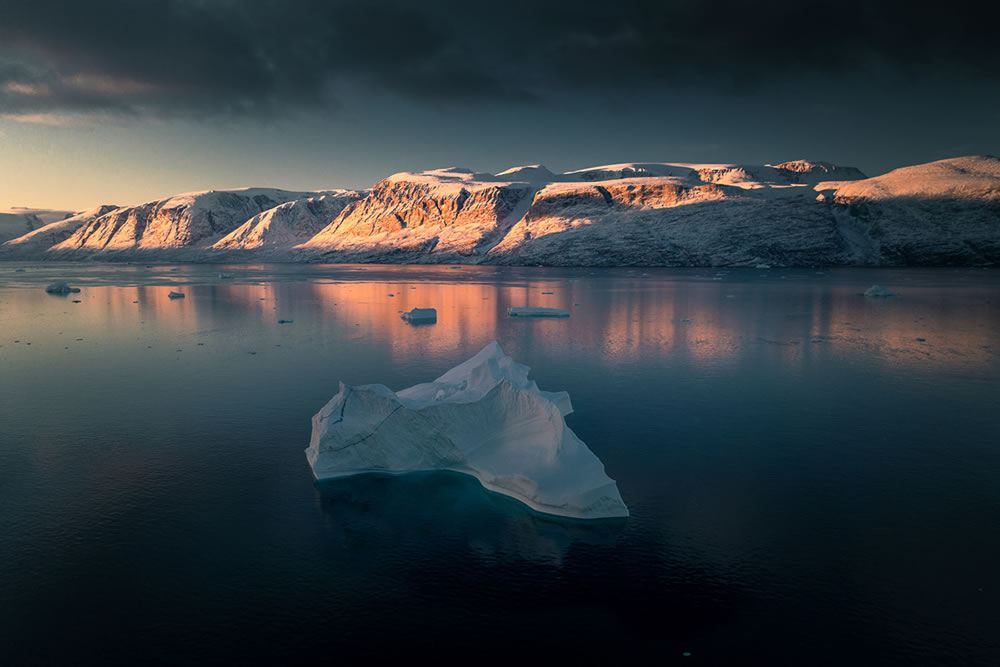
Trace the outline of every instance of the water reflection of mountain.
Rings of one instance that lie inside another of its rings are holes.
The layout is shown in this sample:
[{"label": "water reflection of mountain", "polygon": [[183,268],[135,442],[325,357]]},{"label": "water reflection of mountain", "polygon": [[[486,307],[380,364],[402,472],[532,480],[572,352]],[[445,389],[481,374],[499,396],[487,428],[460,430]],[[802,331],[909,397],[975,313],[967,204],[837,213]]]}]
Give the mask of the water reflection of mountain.
[{"label": "water reflection of mountain", "polygon": [[[991,289],[972,285],[914,286],[895,298],[875,300],[859,296],[865,282],[850,285],[821,279],[762,282],[750,275],[748,280],[679,279],[668,271],[649,277],[626,273],[546,272],[503,274],[492,271],[449,271],[443,268],[398,267],[367,271],[305,271],[292,274],[246,271],[234,281],[217,279],[217,273],[159,271],[155,274],[177,278],[172,284],[86,285],[77,305],[27,289],[8,290],[6,320],[13,330],[19,313],[32,310],[30,304],[46,297],[45,308],[72,315],[74,322],[104,336],[126,339],[124,333],[140,322],[165,334],[239,329],[246,337],[278,327],[278,319],[290,319],[309,340],[365,339],[379,345],[390,360],[424,356],[451,362],[497,338],[514,355],[606,363],[642,363],[666,357],[695,364],[735,362],[750,347],[762,348],[773,363],[800,364],[819,354],[881,359],[888,363],[960,364],[993,359],[994,327],[986,325],[1000,319],[990,301]],[[512,321],[505,313],[510,306],[544,306],[571,309],[570,320]],[[399,313],[417,307],[435,307],[439,321],[432,327],[410,327],[400,320]],[[171,288],[186,293],[186,299],[168,299]]]}]

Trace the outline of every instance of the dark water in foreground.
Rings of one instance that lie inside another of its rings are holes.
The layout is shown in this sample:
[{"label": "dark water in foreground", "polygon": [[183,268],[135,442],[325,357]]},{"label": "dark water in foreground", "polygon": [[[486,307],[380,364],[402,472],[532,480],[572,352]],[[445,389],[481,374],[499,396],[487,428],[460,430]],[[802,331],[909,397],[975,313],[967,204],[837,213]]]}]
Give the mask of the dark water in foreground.
[{"label": "dark water in foreground", "polygon": [[[0,264],[0,664],[243,662],[303,663],[388,654],[522,664],[550,648],[620,662],[703,664],[1000,664],[1000,272],[983,270],[863,271],[570,270],[422,267],[167,267]],[[628,522],[591,524],[542,518],[458,475],[366,477],[316,485],[304,458],[312,415],[345,383],[381,382],[396,390],[435,377],[494,339],[529,366],[542,389],[569,390],[576,410],[567,422],[603,461],[633,513]],[[504,315],[511,304],[571,308],[570,320],[516,321]],[[397,313],[415,306],[438,307],[438,325],[409,328]],[[65,277],[84,290],[65,298],[44,294],[43,285]],[[858,294],[877,281],[900,295],[876,301]],[[170,288],[187,293],[184,300],[168,300]]]}]

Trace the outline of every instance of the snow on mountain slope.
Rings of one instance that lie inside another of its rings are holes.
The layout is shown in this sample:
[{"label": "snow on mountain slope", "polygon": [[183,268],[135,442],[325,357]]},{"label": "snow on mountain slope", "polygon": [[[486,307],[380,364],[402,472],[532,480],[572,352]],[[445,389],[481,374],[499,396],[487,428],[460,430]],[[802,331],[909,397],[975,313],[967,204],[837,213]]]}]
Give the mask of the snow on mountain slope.
[{"label": "snow on mountain slope", "polygon": [[853,182],[824,182],[815,186],[831,204],[832,211],[845,228],[853,231],[867,245],[860,250],[873,263],[884,265],[941,264],[992,264],[1000,262],[1000,159],[990,156],[968,156],[897,169],[879,177]]},{"label": "snow on mountain slope", "polygon": [[116,209],[84,225],[64,241],[52,247],[48,254],[61,258],[69,258],[116,255],[122,257],[154,251],[200,248],[206,248],[254,216],[283,202],[306,197],[313,193],[293,192],[268,188],[249,188],[237,190],[197,192],[179,195],[162,200]]},{"label": "snow on mountain slope", "polygon": [[40,256],[51,247],[65,240],[81,227],[117,208],[111,205],[105,205],[41,226],[28,233],[10,240],[0,245],[0,256],[21,259],[36,257]]},{"label": "snow on mountain slope", "polygon": [[378,183],[366,197],[350,205],[329,225],[309,241],[295,248],[313,258],[329,257],[335,261],[391,261],[416,262],[453,261],[465,257],[474,262],[506,232],[523,214],[536,186],[526,182],[500,181],[496,176],[457,169],[445,169],[429,172],[396,174]]},{"label": "snow on mountain slope", "polygon": [[851,199],[882,199],[894,197],[941,198],[1000,200],[1000,159],[992,156],[969,156],[948,159],[897,169],[880,176],[852,182],[839,182],[833,178],[817,185],[817,190],[836,190],[836,196],[845,201]]},{"label": "snow on mountain slope", "polygon": [[585,184],[554,184],[540,191],[525,217],[489,252],[488,263],[604,266],[637,265],[697,266],[734,265],[753,266],[760,263],[808,265],[845,262],[845,246],[826,207],[818,205],[811,189],[803,187],[774,190],[765,186],[753,188],[706,183],[687,185],[668,177],[596,182]]},{"label": "snow on mountain slope", "polygon": [[347,206],[360,198],[361,194],[355,191],[337,190],[317,196],[285,202],[256,215],[212,245],[213,250],[274,250],[289,247],[307,241],[323,229]]},{"label": "snow on mountain slope", "polygon": [[4,212],[0,212],[0,243],[16,238],[51,223],[73,216],[73,212],[45,209],[37,209],[16,207]]},{"label": "snow on mountain slope", "polygon": [[32,231],[44,225],[38,218],[32,215],[28,215],[12,213],[0,213],[0,243],[16,238]]},{"label": "snow on mountain slope", "polygon": [[46,225],[69,217],[73,215],[72,211],[56,211],[45,208],[31,208],[15,207],[0,214],[0,243],[14,239]]},{"label": "snow on mountain slope", "polygon": [[538,181],[547,182],[557,179],[556,175],[542,165],[526,165],[512,168],[502,171],[496,174],[497,178],[502,180],[517,181],[526,181],[531,182]]}]

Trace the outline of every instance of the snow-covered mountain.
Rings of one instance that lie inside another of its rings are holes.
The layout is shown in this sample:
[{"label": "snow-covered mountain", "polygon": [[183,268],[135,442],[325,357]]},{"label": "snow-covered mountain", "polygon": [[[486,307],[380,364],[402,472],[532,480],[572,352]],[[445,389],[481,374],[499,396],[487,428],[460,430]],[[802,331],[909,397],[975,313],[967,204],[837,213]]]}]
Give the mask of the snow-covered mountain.
[{"label": "snow-covered mountain", "polygon": [[22,259],[41,257],[51,248],[65,240],[80,228],[98,218],[118,208],[111,205],[103,205],[39,227],[28,233],[12,239],[0,245],[0,257],[15,257]]},{"label": "snow-covered mountain", "polygon": [[42,209],[15,208],[5,212],[0,212],[0,244],[38,229],[50,223],[72,216],[73,212]]},{"label": "snow-covered mountain", "polygon": [[249,188],[238,190],[195,192],[134,206],[118,208],[94,219],[79,228],[68,238],[49,249],[48,255],[62,259],[96,258],[111,259],[154,256],[196,258],[198,254],[189,251],[206,249],[257,214],[288,201],[305,198],[314,193],[295,192],[266,188]]},{"label": "snow-covered mountain", "polygon": [[245,251],[249,250],[270,251],[287,250],[293,246],[307,241],[329,224],[345,207],[362,196],[359,192],[347,190],[336,190],[312,197],[285,202],[256,215],[212,245],[212,250],[227,251]]},{"label": "snow-covered mountain", "polygon": [[540,184],[505,180],[503,176],[474,173],[468,170],[452,168],[419,173],[396,174],[378,183],[366,197],[348,207],[327,226],[299,248],[305,256],[315,258],[339,254],[351,261],[398,261],[425,262],[448,261],[452,258],[468,258],[478,262],[525,213],[532,196]]},{"label": "snow-covered mountain", "polygon": [[962,157],[898,169],[881,176],[856,182],[826,182],[816,186],[826,201],[832,202],[831,208],[844,234],[856,238],[854,262],[861,264],[905,265],[914,264],[980,264],[1000,262],[1000,160],[992,157]]},{"label": "snow-covered mountain", "polygon": [[[974,155],[907,167],[870,179],[854,168],[801,160],[771,165],[662,163],[622,163],[555,174],[539,164],[518,167],[494,174],[455,168],[390,175],[367,192],[339,191],[304,193],[259,189],[197,193],[108,212],[82,223],[73,234],[45,251],[47,257],[121,259],[149,255],[187,261],[237,261],[242,257],[276,261],[422,263],[478,263],[523,265],[774,266],[873,265],[986,265],[1000,262],[1000,159]],[[10,247],[30,245],[24,237],[4,245],[4,258],[17,254]]]}]

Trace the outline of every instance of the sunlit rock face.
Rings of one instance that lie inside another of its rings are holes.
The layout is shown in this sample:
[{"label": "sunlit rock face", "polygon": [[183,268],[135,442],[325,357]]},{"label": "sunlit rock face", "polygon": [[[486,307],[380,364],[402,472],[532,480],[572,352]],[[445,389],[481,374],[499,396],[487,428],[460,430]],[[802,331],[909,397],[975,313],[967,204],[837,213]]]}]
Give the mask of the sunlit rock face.
[{"label": "sunlit rock face", "polygon": [[286,249],[309,240],[336,218],[346,207],[360,198],[361,194],[355,191],[339,190],[312,197],[285,202],[256,215],[212,245],[212,250],[267,250]]},{"label": "sunlit rock face", "polygon": [[367,197],[350,206],[328,226],[299,249],[315,255],[329,254],[341,261],[362,261],[390,256],[396,261],[450,261],[455,258],[470,257],[474,260],[496,243],[523,212],[517,209],[534,192],[530,184],[498,181],[496,177],[459,170],[449,169],[417,174],[398,174],[377,184]]},{"label": "sunlit rock face", "polygon": [[804,183],[815,184],[822,181],[837,180],[847,181],[860,180],[867,178],[860,170],[852,167],[842,167],[826,162],[815,162],[803,160],[794,160],[772,166],[792,183]]},{"label": "sunlit rock face", "polygon": [[564,416],[572,411],[568,393],[542,391],[527,376],[530,369],[508,357],[495,341],[473,357],[431,382],[394,392],[382,385],[347,386],[341,383],[339,393],[313,417],[312,439],[305,453],[317,480],[367,473],[398,473],[443,470],[475,476],[486,489],[515,498],[538,512],[574,518],[589,519],[625,517],[629,514],[614,481],[608,477],[601,462],[565,423]]},{"label": "sunlit rock face", "polygon": [[131,256],[158,251],[194,248],[205,248],[252,217],[283,202],[306,197],[309,193],[294,192],[265,188],[251,188],[243,190],[199,192],[177,196],[136,206],[116,209],[85,224],[64,241],[52,247],[49,254],[59,258],[87,257],[97,254]]},{"label": "sunlit rock face", "polygon": [[105,205],[73,215],[65,219],[38,226],[28,233],[10,240],[0,246],[0,257],[14,259],[38,259],[50,248],[64,241],[80,228],[118,208],[111,205]]}]

